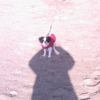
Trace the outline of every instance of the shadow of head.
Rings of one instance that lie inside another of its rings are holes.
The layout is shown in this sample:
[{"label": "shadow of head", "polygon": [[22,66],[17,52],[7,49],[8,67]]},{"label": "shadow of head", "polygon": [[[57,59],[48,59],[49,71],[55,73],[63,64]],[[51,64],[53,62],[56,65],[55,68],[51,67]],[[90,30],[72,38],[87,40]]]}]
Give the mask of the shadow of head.
[{"label": "shadow of head", "polygon": [[51,58],[48,59],[46,55],[46,57],[42,57],[43,50],[42,52],[42,50],[40,51],[30,60],[29,65],[30,67],[33,71],[37,75],[35,85],[33,86],[33,90],[32,99],[30,100],[77,100],[77,98],[72,85],[69,77],[68,72],[73,66],[75,62],[74,61],[74,60],[71,55],[62,48],[60,47],[56,47],[56,48],[59,53],[60,54],[55,55],[53,51]]}]

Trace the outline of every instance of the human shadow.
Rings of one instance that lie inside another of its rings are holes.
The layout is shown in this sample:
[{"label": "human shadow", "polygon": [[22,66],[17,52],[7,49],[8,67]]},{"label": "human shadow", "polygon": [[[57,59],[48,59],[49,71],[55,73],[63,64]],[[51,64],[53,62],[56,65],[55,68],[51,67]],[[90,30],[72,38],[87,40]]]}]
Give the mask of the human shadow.
[{"label": "human shadow", "polygon": [[76,95],[72,84],[70,78],[68,74],[68,72],[73,66],[75,62],[71,55],[62,48],[60,47],[56,47],[56,48],[59,53],[58,55],[53,53],[51,57],[52,58],[47,58],[47,55],[46,57],[42,57],[43,51],[41,50],[30,60],[29,65],[30,67],[37,76],[36,78],[35,85],[33,87],[33,93],[31,99],[32,100],[78,100]]}]

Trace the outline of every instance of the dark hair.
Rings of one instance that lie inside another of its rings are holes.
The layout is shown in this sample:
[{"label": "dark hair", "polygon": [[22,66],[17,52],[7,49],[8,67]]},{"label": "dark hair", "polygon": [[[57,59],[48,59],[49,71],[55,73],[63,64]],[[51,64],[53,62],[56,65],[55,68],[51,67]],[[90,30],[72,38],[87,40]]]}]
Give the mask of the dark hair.
[{"label": "dark hair", "polygon": [[40,43],[43,43],[43,38],[45,37],[40,37],[39,39]]},{"label": "dark hair", "polygon": [[51,37],[47,37],[46,41],[49,43],[51,41]]}]

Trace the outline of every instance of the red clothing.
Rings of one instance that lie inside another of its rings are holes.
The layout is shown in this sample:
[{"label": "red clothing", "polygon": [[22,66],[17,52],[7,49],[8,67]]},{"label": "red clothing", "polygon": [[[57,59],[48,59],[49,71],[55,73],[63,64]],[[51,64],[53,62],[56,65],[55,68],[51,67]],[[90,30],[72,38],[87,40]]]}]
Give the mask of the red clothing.
[{"label": "red clothing", "polygon": [[53,46],[53,44],[56,40],[56,38],[54,34],[52,34],[48,37],[51,37],[51,40],[48,46],[46,47],[44,47],[41,43],[42,48],[45,49],[49,48],[49,47]]}]

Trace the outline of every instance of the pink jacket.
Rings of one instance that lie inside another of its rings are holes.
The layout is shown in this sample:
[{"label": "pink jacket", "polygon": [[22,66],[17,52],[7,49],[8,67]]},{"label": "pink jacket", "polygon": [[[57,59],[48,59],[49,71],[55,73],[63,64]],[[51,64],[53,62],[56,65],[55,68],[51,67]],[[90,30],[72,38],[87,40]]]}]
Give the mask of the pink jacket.
[{"label": "pink jacket", "polygon": [[49,47],[53,46],[53,44],[56,40],[56,38],[54,34],[52,34],[48,37],[51,37],[51,41],[47,47],[44,47],[41,43],[42,48],[45,49],[49,48]]}]

